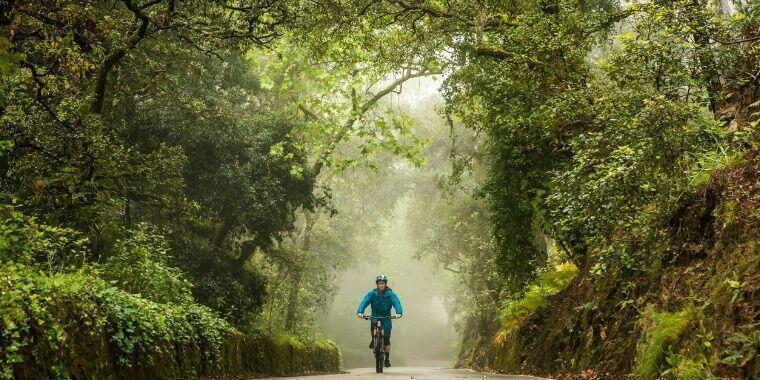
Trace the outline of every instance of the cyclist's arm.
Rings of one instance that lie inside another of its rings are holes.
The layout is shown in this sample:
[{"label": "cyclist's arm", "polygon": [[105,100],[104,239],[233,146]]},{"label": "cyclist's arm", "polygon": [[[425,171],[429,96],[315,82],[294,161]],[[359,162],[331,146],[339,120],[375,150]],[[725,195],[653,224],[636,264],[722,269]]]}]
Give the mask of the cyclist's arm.
[{"label": "cyclist's arm", "polygon": [[360,303],[357,309],[357,314],[364,314],[365,310],[371,301],[372,291],[369,291],[364,297]]},{"label": "cyclist's arm", "polygon": [[392,305],[398,315],[403,315],[403,311],[401,303],[398,297],[394,292],[391,297]]}]

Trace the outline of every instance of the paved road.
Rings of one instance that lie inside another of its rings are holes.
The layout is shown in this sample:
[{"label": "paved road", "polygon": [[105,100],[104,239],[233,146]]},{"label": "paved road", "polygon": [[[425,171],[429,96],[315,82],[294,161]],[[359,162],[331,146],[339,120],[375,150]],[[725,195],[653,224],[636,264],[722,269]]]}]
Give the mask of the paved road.
[{"label": "paved road", "polygon": [[[469,370],[461,369],[451,369],[431,367],[392,367],[385,369],[385,373],[380,374],[376,373],[374,368],[361,368],[349,370],[348,373],[342,374],[311,376],[289,377],[286,379],[325,380],[362,379],[394,380],[411,379],[427,380],[438,379],[448,380],[461,379],[495,379],[518,380],[539,380],[540,378],[528,376],[512,375],[498,375],[487,373],[481,373]],[[282,378],[269,378],[272,379],[284,379]]]}]

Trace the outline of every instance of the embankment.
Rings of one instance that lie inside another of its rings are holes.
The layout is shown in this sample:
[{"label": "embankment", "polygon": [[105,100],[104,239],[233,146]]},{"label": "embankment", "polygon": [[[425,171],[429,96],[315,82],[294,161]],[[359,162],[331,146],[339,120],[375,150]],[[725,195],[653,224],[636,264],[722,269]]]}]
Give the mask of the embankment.
[{"label": "embankment", "polygon": [[620,270],[600,276],[583,269],[566,289],[550,296],[527,315],[486,326],[471,323],[466,329],[458,365],[499,372],[524,373],[564,378],[593,379],[618,379],[628,377],[639,379],[671,378],[694,379],[724,378],[739,379],[760,378],[758,314],[760,310],[760,153],[756,147],[736,163],[714,172],[702,187],[692,195],[685,197],[670,219],[664,222],[661,231],[663,244],[655,251],[646,252],[651,259],[646,270]]}]

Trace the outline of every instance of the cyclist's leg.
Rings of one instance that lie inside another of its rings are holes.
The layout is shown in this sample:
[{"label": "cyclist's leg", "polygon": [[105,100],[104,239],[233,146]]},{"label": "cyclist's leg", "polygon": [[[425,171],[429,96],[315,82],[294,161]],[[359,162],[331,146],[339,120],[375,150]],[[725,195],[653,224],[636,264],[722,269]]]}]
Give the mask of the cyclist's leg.
[{"label": "cyclist's leg", "polygon": [[386,330],[385,326],[384,327],[383,346],[383,350],[385,353],[385,358],[384,363],[385,367],[391,367],[390,358],[390,341],[391,331],[390,324]]},{"label": "cyclist's leg", "polygon": [[384,346],[384,351],[389,354],[390,348],[390,340],[392,329],[392,322],[389,320],[383,320],[384,340],[383,344]]},{"label": "cyclist's leg", "polygon": [[390,353],[390,340],[392,329],[392,322],[389,320],[384,320],[383,327],[384,332],[383,341],[383,350],[385,353],[385,366],[390,368],[390,359],[389,361]]}]

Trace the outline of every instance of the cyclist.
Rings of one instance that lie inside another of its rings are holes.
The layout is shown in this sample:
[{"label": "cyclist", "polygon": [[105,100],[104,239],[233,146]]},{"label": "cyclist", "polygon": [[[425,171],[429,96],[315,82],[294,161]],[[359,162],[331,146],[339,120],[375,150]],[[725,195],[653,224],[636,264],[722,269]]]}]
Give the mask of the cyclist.
[{"label": "cyclist", "polygon": [[[376,288],[369,291],[364,297],[358,306],[357,313],[358,318],[364,318],[363,314],[367,306],[371,305],[371,318],[370,329],[372,332],[372,326],[376,323],[377,319],[372,319],[372,317],[389,317],[391,314],[391,306],[396,310],[397,318],[401,318],[403,313],[402,307],[398,296],[387,286],[388,280],[387,276],[381,274],[376,277]],[[390,318],[380,319],[384,332],[383,350],[385,353],[385,367],[391,367],[389,359],[390,349],[390,338],[392,327],[392,323]],[[372,342],[369,347],[372,348]]]}]

